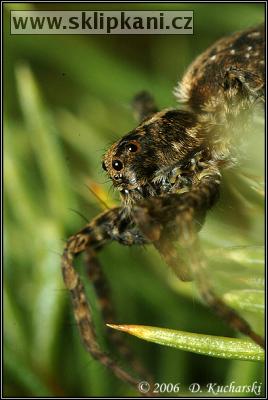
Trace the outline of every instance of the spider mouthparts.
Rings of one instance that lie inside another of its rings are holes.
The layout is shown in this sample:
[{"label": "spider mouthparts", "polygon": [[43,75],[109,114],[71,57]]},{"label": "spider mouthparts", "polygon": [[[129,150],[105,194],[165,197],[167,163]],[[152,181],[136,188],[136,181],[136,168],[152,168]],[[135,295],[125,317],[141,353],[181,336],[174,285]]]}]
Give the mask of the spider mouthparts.
[{"label": "spider mouthparts", "polygon": [[119,190],[120,192],[123,196],[127,196],[135,193],[142,197],[144,197],[144,191],[142,187],[135,187],[137,188],[126,189],[120,188]]}]

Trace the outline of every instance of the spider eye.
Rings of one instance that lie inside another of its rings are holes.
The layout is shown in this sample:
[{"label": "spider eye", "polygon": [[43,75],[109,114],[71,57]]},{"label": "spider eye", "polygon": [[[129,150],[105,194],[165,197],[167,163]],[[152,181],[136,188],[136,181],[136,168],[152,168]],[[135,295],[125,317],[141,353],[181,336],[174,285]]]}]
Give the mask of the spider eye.
[{"label": "spider eye", "polygon": [[137,145],[133,143],[131,143],[128,145],[127,146],[128,151],[132,152],[136,152],[138,149]]},{"label": "spider eye", "polygon": [[140,150],[140,144],[136,141],[134,142],[128,143],[126,147],[129,152],[138,152],[136,151]]},{"label": "spider eye", "polygon": [[118,171],[120,171],[123,167],[123,165],[121,161],[119,160],[114,160],[112,163],[113,168]]},{"label": "spider eye", "polygon": [[107,168],[104,162],[104,160],[102,163],[102,167],[104,171],[107,171]]}]

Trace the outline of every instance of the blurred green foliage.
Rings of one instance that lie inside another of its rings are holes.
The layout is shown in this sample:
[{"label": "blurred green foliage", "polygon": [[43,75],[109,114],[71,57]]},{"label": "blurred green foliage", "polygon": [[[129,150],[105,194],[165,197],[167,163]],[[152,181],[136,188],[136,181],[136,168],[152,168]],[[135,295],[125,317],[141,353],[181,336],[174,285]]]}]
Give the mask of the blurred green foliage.
[{"label": "blurred green foliage", "polygon": [[[86,224],[73,210],[79,211],[89,220],[100,212],[101,206],[85,186],[92,181],[100,185],[110,202],[118,202],[117,195],[109,190],[110,186],[101,170],[101,156],[112,141],[132,129],[134,125],[130,104],[131,99],[140,89],[147,89],[154,94],[160,107],[175,106],[172,89],[193,58],[218,38],[233,31],[259,23],[264,20],[264,5],[251,3],[233,4],[29,4],[5,4],[4,67],[4,94],[5,104],[4,137],[5,209],[4,328],[4,374],[4,396],[119,396],[135,394],[132,390],[117,380],[84,351],[73,317],[69,296],[63,285],[60,267],[60,257],[65,239]],[[263,150],[262,127],[254,135],[254,146],[250,146],[246,160],[237,173],[226,173],[221,202],[211,214],[202,233],[202,240],[209,256],[211,273],[217,290],[252,323],[258,331],[262,332],[263,254],[263,200],[262,196]],[[197,300],[194,285],[178,282],[153,249],[131,249],[113,243],[103,251],[100,257],[112,289],[118,320],[112,322],[150,325],[201,333],[229,336],[236,335]],[[195,35],[106,36],[74,35],[9,35],[9,9],[106,10],[194,10]],[[157,382],[181,382],[185,395],[189,395],[188,385],[196,381],[203,387],[209,382],[247,384],[263,380],[263,367],[260,363],[218,359],[185,352],[141,341],[129,336],[127,341],[154,375]],[[98,333],[103,336],[103,327],[92,288],[87,283],[87,291],[96,319]],[[249,306],[244,305],[248,295],[253,296]]]}]

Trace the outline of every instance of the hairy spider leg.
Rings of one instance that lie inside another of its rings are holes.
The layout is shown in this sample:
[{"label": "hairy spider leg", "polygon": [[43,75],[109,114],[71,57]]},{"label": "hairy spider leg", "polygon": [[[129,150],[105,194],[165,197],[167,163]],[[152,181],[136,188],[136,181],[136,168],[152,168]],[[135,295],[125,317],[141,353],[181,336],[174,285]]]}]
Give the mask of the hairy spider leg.
[{"label": "hairy spider leg", "polygon": [[[120,379],[136,388],[140,380],[134,378],[117,364],[113,359],[100,348],[96,334],[91,310],[87,300],[83,284],[73,265],[75,256],[82,252],[87,251],[88,259],[88,270],[92,262],[92,267],[95,272],[99,264],[97,264],[92,252],[100,248],[109,241],[116,240],[125,245],[140,244],[149,243],[135,226],[131,229],[128,217],[125,216],[124,209],[117,207],[105,212],[101,214],[83,229],[76,234],[70,237],[65,247],[62,260],[62,268],[63,278],[66,286],[70,292],[73,304],[74,314],[84,346],[91,355],[102,364],[107,367]],[[104,310],[108,302],[104,298],[101,291],[99,289],[96,294],[101,294],[100,302],[102,305],[102,310],[104,315],[108,316],[110,312],[108,308]],[[98,280],[95,275],[95,287]],[[149,391],[147,395],[153,395]]]},{"label": "hairy spider leg", "polygon": [[[96,252],[90,248],[86,248],[86,270],[90,281],[94,286],[98,302],[105,324],[116,322],[116,315],[111,296],[111,292],[106,277],[96,256]],[[148,381],[152,381],[152,377],[128,345],[125,341],[125,337],[119,331],[107,329],[107,339],[115,350],[119,352],[122,356],[129,364],[133,370]]]},{"label": "hairy spider leg", "polygon": [[[196,220],[201,219],[203,221],[206,211],[210,209],[218,199],[220,180],[220,174],[216,169],[208,170],[196,175],[196,180],[200,182],[189,192],[181,194],[172,193],[159,197],[146,199],[142,204],[136,207],[134,211],[134,218],[143,233],[151,240],[166,262],[175,272],[177,276],[184,277],[185,270],[180,270],[180,260],[174,245],[175,240],[179,240],[179,243],[186,249],[189,262],[189,267],[201,296],[207,305],[211,307],[218,316],[225,320],[227,324],[236,330],[249,337],[256,343],[262,347],[265,346],[263,338],[252,330],[250,326],[237,312],[222,301],[215,293],[205,272],[205,263],[203,255],[198,244]],[[171,221],[173,221],[175,233],[172,237],[167,238],[165,227],[169,225],[169,231]],[[185,277],[191,279],[191,275]]]}]

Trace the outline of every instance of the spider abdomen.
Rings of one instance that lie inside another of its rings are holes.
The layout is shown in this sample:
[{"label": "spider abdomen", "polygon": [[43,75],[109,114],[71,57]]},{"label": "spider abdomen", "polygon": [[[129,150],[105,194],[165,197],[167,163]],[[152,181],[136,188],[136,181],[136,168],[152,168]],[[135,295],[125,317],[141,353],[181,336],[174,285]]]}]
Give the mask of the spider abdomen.
[{"label": "spider abdomen", "polygon": [[195,60],[190,66],[184,76],[177,92],[179,101],[186,103],[190,109],[196,112],[218,112],[220,108],[231,113],[237,113],[234,106],[238,108],[243,107],[255,100],[257,96],[262,98],[264,90],[264,26],[261,25],[241,32],[237,32],[230,36],[221,39],[210,47]]}]

